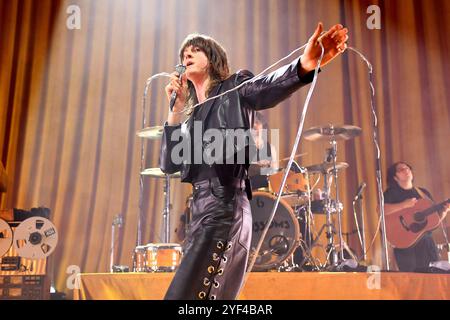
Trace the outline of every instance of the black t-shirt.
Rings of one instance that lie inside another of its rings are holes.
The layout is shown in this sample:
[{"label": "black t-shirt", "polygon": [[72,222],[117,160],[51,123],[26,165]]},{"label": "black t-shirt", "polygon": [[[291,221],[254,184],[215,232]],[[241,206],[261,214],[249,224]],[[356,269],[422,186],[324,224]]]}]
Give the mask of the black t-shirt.
[{"label": "black t-shirt", "polygon": [[[384,202],[390,204],[394,204],[402,202],[407,199],[414,198],[418,199],[422,197],[416,189],[417,188],[408,189],[404,189],[399,186],[395,187],[389,187],[384,193]],[[428,198],[432,200],[432,196],[431,196],[430,192],[423,188],[419,188]]]}]

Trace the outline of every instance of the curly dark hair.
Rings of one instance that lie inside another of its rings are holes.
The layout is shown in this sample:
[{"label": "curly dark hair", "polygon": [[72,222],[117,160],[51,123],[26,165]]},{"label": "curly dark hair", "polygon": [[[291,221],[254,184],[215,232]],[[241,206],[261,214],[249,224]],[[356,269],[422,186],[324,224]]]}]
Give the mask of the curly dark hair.
[{"label": "curly dark hair", "polygon": [[399,186],[397,182],[394,178],[396,174],[397,170],[397,166],[400,164],[403,164],[409,167],[409,168],[412,172],[413,169],[411,165],[404,161],[399,161],[397,162],[396,162],[389,167],[387,171],[387,181],[388,187],[397,187]]},{"label": "curly dark hair", "polygon": [[[179,56],[181,63],[183,60],[183,56],[185,49],[191,46],[199,49],[206,54],[209,64],[209,70],[208,70],[211,81],[206,91],[206,96],[208,96],[211,90],[219,83],[229,77],[230,73],[229,69],[229,65],[226,52],[222,46],[214,39],[206,35],[194,33],[187,36],[184,40],[179,51]],[[188,91],[187,104],[188,108],[192,108],[192,106],[198,103],[194,87],[192,83],[188,80]],[[191,113],[192,109],[188,112]]]}]

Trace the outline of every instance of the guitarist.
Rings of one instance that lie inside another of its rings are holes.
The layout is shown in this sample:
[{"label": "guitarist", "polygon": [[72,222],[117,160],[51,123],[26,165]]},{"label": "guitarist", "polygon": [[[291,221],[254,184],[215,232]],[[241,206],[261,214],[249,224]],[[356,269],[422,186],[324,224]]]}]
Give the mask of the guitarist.
[{"label": "guitarist", "polygon": [[[396,162],[388,168],[387,177],[388,188],[384,193],[385,207],[384,205],[385,214],[388,215],[404,209],[414,207],[419,198],[423,198],[433,200],[431,195],[425,188],[418,188],[413,186],[413,177],[412,168],[407,162]],[[439,260],[437,249],[430,232],[426,232],[422,238],[417,241],[414,245],[406,249],[394,248],[394,254],[399,270],[405,272],[412,272],[426,270],[431,262]],[[442,213],[445,216],[450,209],[450,206],[448,203]]]}]

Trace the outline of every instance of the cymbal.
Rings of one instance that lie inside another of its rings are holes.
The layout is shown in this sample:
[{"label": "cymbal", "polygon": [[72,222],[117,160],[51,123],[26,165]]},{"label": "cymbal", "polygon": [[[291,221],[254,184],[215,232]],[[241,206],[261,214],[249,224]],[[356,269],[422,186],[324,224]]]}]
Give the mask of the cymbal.
[{"label": "cymbal", "polygon": [[[306,167],[308,173],[328,173],[334,169],[333,163],[325,162],[324,163],[313,165]],[[336,165],[336,169],[338,170],[345,169],[349,167],[348,163],[344,162],[337,162]]]},{"label": "cymbal", "polygon": [[160,168],[148,168],[141,172],[142,175],[145,175],[158,178],[164,178],[167,176],[169,176],[171,178],[180,178],[182,173],[178,172],[171,174],[166,175],[165,172],[164,174]]},{"label": "cymbal", "polygon": [[163,126],[157,126],[153,127],[147,127],[140,130],[136,133],[138,137],[150,139],[152,140],[161,139],[161,138],[163,134]]},{"label": "cymbal", "polygon": [[314,127],[309,129],[304,132],[304,138],[311,141],[328,140],[347,140],[357,136],[361,134],[362,129],[356,126],[348,125],[335,126],[331,124],[330,125]]},{"label": "cymbal", "polygon": [[[294,156],[294,159],[297,158],[307,155],[306,151],[305,153],[298,154]],[[283,158],[278,161],[286,161],[290,159],[290,157],[285,157],[287,158]]]},{"label": "cymbal", "polygon": [[283,170],[283,168],[273,168],[266,165],[262,165],[259,163],[255,162],[250,164],[248,171],[248,173],[250,177],[262,175],[269,176],[277,173]]}]

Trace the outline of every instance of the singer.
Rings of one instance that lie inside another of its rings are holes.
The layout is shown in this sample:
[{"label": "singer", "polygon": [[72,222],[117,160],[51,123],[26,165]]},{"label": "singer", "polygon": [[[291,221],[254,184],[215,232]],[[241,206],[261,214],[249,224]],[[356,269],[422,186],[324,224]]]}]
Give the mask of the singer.
[{"label": "singer", "polygon": [[[179,52],[180,62],[187,68],[182,76],[177,72],[172,75],[172,79],[165,89],[169,102],[173,107],[165,124],[160,155],[160,166],[163,172],[170,173],[181,171],[181,181],[193,184],[193,199],[191,227],[187,236],[185,254],[164,299],[235,299],[242,285],[246,269],[251,240],[252,219],[250,209],[251,188],[247,173],[249,162],[243,164],[220,161],[212,164],[198,163],[189,158],[193,154],[206,152],[211,141],[204,137],[196,142],[192,133],[195,122],[201,122],[203,130],[220,128],[225,136],[229,130],[238,129],[249,130],[253,124],[255,111],[273,107],[301,87],[312,81],[315,67],[321,54],[320,40],[325,49],[321,67],[327,64],[347,48],[348,30],[341,25],[335,25],[322,35],[323,26],[320,22],[309,40],[303,54],[293,62],[278,69],[266,76],[253,79],[253,74],[245,70],[230,74],[226,52],[218,42],[208,36],[196,34],[189,35],[182,44]],[[190,140],[191,154],[182,154],[188,159],[177,165],[172,159],[174,148],[179,142],[180,132],[182,137]],[[251,80],[240,88],[216,99],[204,102],[208,97],[212,97],[236,87],[247,80]],[[188,119],[182,123],[182,111],[185,107],[190,108]],[[255,142],[249,141],[245,148]],[[198,103],[203,103],[195,108],[191,108]]]}]

